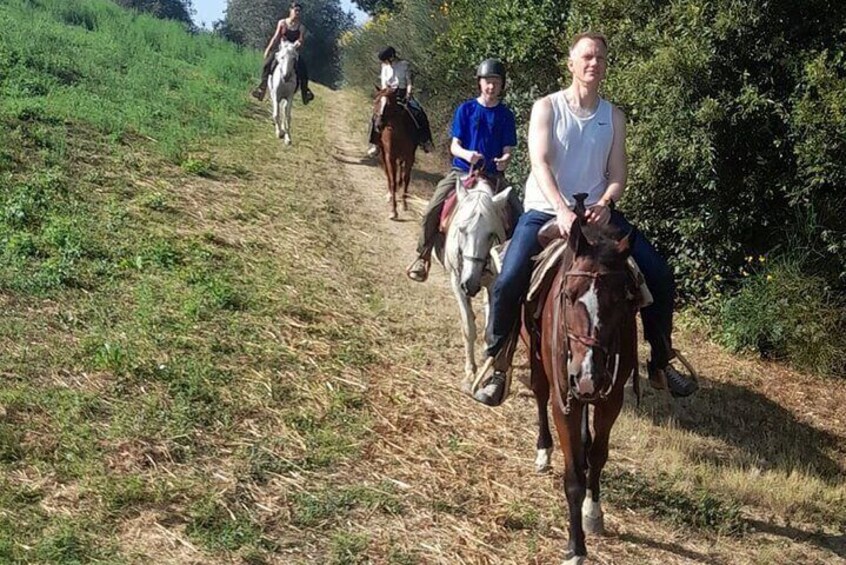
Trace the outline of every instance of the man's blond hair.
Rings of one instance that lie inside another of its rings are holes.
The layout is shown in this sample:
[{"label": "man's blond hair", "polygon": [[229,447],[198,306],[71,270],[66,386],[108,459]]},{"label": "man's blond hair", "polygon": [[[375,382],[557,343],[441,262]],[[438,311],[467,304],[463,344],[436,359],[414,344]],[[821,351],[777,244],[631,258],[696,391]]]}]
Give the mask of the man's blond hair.
[{"label": "man's blond hair", "polygon": [[569,53],[571,58],[576,45],[582,40],[585,39],[589,39],[597,42],[601,42],[607,51],[608,49],[608,41],[604,34],[588,31],[576,34],[572,39],[570,44]]}]

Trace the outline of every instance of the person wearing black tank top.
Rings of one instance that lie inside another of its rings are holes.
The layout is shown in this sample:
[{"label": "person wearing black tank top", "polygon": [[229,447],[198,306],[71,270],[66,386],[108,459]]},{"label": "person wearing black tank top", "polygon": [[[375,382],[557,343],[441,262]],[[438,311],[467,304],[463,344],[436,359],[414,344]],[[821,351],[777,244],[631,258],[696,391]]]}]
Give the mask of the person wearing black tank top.
[{"label": "person wearing black tank top", "polygon": [[[270,40],[264,52],[264,60],[261,79],[258,87],[252,91],[252,95],[258,100],[262,100],[266,93],[268,78],[272,73],[276,63],[275,57],[277,46],[284,40],[295,45],[300,52],[307,35],[305,27],[302,23],[300,17],[302,6],[300,2],[294,1],[290,6],[289,18],[279,20],[274,35]],[[300,56],[297,60],[296,70],[302,96],[303,103],[307,104],[315,97],[308,87],[308,71],[304,59]]]}]

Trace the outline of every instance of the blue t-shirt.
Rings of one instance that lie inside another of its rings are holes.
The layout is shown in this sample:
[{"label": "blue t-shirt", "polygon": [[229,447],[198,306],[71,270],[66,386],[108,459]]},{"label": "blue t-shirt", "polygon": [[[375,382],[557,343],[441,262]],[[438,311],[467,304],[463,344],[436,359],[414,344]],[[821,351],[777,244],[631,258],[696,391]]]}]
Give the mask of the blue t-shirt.
[{"label": "blue t-shirt", "polygon": [[[515,147],[517,143],[516,127],[514,115],[504,103],[500,103],[493,107],[488,108],[479,103],[475,98],[463,103],[456,109],[452,123],[451,136],[459,140],[463,148],[481,153],[485,158],[485,166],[487,173],[496,174],[496,165],[493,160],[502,156],[504,147]],[[464,171],[469,171],[470,167],[468,162],[458,157],[454,157],[452,162],[453,166]]]}]

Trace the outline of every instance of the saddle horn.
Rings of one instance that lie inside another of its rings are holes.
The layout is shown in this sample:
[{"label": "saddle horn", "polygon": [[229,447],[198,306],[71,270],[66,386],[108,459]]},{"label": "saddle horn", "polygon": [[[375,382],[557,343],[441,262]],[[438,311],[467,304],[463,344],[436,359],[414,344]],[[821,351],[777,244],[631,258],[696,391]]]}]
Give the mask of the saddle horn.
[{"label": "saddle horn", "polygon": [[582,232],[582,226],[585,222],[586,207],[584,203],[589,194],[583,193],[579,193],[574,195],[576,202],[574,212],[577,216],[577,220],[573,222],[570,231],[568,241],[568,245],[573,252],[575,256],[578,256],[586,250],[588,243]]},{"label": "saddle horn", "polygon": [[574,195],[574,199],[576,200],[576,204],[574,210],[574,212],[582,222],[583,221],[586,213],[585,201],[588,196],[588,193],[579,193]]}]

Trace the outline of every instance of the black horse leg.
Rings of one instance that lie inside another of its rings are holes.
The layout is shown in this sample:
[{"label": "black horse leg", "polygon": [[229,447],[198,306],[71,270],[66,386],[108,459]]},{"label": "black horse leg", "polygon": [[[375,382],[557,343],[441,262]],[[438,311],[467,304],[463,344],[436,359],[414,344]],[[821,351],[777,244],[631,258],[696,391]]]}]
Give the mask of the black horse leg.
[{"label": "black horse leg", "polygon": [[538,413],[538,425],[537,454],[535,463],[537,472],[546,472],[550,467],[553,442],[550,427],[548,409],[550,390],[549,383],[543,370],[542,363],[532,358],[531,367],[531,382],[536,401]]},{"label": "black horse leg", "polygon": [[580,422],[584,408],[581,403],[575,402],[572,407],[569,415],[561,415],[559,420],[560,411],[556,409],[556,425],[559,430],[559,436],[565,457],[565,466],[564,485],[570,518],[568,551],[565,560],[565,564],[576,563],[581,563],[586,554],[585,536],[581,511],[586,493],[585,455],[580,435]]}]

